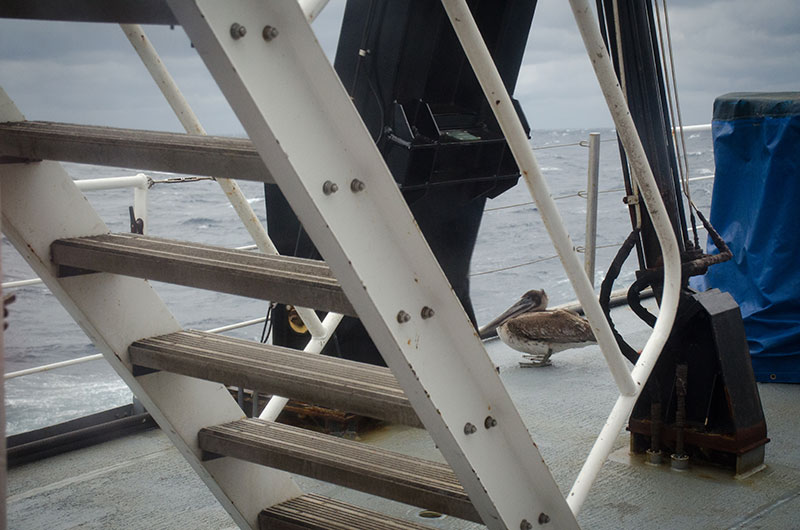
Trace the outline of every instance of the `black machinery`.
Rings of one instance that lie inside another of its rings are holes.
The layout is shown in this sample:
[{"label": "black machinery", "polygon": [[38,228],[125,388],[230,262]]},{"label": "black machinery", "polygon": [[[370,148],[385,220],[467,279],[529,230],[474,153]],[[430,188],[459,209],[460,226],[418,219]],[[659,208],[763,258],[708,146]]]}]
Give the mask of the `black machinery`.
[{"label": "black machinery", "polygon": [[[348,0],[334,66],[388,165],[431,248],[470,318],[475,321],[469,293],[469,266],[486,199],[494,197],[513,186],[519,178],[518,168],[440,2],[432,0]],[[536,4],[533,0],[478,0],[469,3],[509,91],[513,93]],[[266,203],[269,234],[281,254],[318,259],[316,250],[275,185],[266,185]],[[384,363],[359,320],[345,317],[324,353],[370,363]],[[274,343],[301,348],[307,340],[300,327],[287,325],[287,309],[280,305],[273,310]]]},{"label": "black machinery", "polygon": [[[694,216],[690,205],[690,226],[687,225],[672,132],[664,72],[659,51],[653,2],[649,0],[617,1],[618,26],[615,21],[614,4],[611,0],[597,0],[603,32],[618,74],[622,78],[631,113],[644,146],[682,251],[683,290],[673,331],[632,413],[629,423],[632,451],[646,452],[653,463],[659,462],[663,452],[672,455],[672,466],[683,469],[690,458],[735,469],[737,473],[743,473],[763,463],[767,431],[739,308],[730,294],[714,290],[698,293],[688,287],[688,277],[704,273],[709,266],[729,258],[731,252],[698,210],[697,214],[721,253],[704,256],[698,240]],[[648,286],[652,287],[659,301],[663,271],[659,244],[643,203],[639,205],[641,224],[637,222],[636,204],[627,167],[623,162],[626,190],[634,231],[619,254],[604,283],[601,302],[606,303],[614,278],[612,269],[618,270],[632,246],[636,246],[640,269],[628,293],[628,302],[636,314],[652,326],[656,319],[639,304],[639,293]],[[637,355],[617,334],[623,352],[634,362]]]}]

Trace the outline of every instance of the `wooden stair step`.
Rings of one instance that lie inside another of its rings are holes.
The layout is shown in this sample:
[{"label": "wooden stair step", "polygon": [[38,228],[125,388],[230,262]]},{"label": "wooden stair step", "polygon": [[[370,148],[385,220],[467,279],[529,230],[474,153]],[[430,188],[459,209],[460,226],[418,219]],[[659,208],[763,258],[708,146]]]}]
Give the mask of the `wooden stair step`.
[{"label": "wooden stair step", "polygon": [[389,369],[327,356],[311,354],[296,350],[198,331],[185,330],[180,332],[136,341],[129,348],[131,362],[137,366],[167,371],[278,395],[388,421],[418,427],[422,425],[404,393]]},{"label": "wooden stair step", "polygon": [[355,316],[355,312],[346,297],[340,285],[324,262],[284,256],[278,256],[134,234],[105,234],[96,236],[57,240],[51,244],[51,258],[59,267],[59,276],[67,276],[89,272],[107,272],[217,291],[231,294],[335,312]]},{"label": "wooden stair step", "polygon": [[315,494],[305,494],[262,511],[259,515],[259,529],[264,530],[408,530],[430,530],[430,527],[394,517]]},{"label": "wooden stair step", "polygon": [[209,453],[233,457],[324,481],[480,523],[480,518],[454,473],[447,465],[389,451],[373,446],[286,425],[254,419],[246,419],[202,429],[197,436],[200,448]]},{"label": "wooden stair step", "polygon": [[0,122],[0,156],[31,160],[50,160],[204,176],[211,176],[275,183],[273,178],[249,139],[199,135],[38,121]]}]

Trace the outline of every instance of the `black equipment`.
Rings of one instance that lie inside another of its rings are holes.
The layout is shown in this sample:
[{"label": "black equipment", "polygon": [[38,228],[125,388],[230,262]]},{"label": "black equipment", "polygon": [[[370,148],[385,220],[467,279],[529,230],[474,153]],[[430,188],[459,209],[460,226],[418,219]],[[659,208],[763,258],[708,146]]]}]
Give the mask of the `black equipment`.
[{"label": "black equipment", "polygon": [[[650,162],[682,253],[683,263],[682,293],[675,327],[632,413],[629,424],[632,450],[657,455],[664,451],[672,455],[673,464],[680,468],[688,457],[732,468],[743,473],[763,463],[767,431],[738,305],[729,294],[714,290],[698,293],[688,287],[688,277],[704,273],[710,265],[730,257],[730,252],[707,221],[698,213],[720,251],[720,255],[704,256],[697,240],[694,217],[690,209],[692,237],[686,222],[661,59],[658,44],[653,3],[649,0],[618,1],[618,29],[615,22],[614,3],[610,0],[597,0],[603,32],[619,77],[623,78],[630,110]],[[639,304],[639,293],[650,285],[660,302],[663,268],[659,244],[645,207],[642,203],[642,224],[637,228],[630,177],[622,151],[624,176],[640,267],[638,278],[629,291],[628,300],[635,312],[652,326],[656,319]],[[617,334],[620,345],[630,359],[632,350]],[[615,261],[616,271],[629,250],[628,246]],[[614,278],[609,276],[603,284],[607,293]]]},{"label": "black equipment", "polygon": [[[427,0],[348,0],[334,66],[386,161],[428,243],[473,323],[475,319],[469,294],[469,265],[486,200],[515,185],[519,177],[518,168],[440,2]],[[514,90],[536,3],[529,0],[475,0],[469,4],[509,92]],[[266,185],[266,203],[269,234],[281,254],[316,258],[320,257],[276,186]],[[324,353],[381,365],[383,360],[358,319],[345,318]],[[273,312],[274,343],[301,348],[309,337],[292,331],[286,322],[286,306],[277,306]]]}]

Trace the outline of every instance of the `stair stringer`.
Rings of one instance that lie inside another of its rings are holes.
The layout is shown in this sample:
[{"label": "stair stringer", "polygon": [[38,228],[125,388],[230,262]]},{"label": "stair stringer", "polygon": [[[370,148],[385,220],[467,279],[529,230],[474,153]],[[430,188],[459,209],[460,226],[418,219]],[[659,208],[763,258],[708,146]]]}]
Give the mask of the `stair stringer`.
[{"label": "stair stringer", "polygon": [[[577,524],[476,333],[435,260],[374,143],[296,2],[249,0],[226,3],[210,0],[167,0],[171,8],[232,107],[291,206],[333,272],[428,431],[459,478],[485,523],[493,529],[526,527],[534,521],[550,521],[555,528],[577,528]],[[278,37],[262,38],[262,28],[277,28]],[[231,31],[244,24],[249,31]]]},{"label": "stair stringer", "polygon": [[[50,161],[0,165],[0,207],[3,231],[15,247],[144,405],[163,430],[240,527],[257,528],[257,518],[262,509],[295,497],[302,493],[286,473],[234,459],[223,458],[202,462],[196,436],[201,428],[244,418],[243,413],[223,385],[167,372],[160,372],[134,377],[128,359],[128,346],[135,340],[181,330],[180,326],[146,280],[103,273],[57,278],[55,265],[50,262],[50,243],[56,239],[108,233],[108,229],[59,163]],[[0,87],[0,122],[25,119]]]}]

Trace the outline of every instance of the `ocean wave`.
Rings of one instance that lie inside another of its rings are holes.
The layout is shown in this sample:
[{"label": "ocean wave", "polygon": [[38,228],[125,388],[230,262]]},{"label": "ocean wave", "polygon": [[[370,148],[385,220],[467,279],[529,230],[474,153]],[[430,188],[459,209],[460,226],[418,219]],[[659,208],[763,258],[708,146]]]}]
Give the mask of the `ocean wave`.
[{"label": "ocean wave", "polygon": [[206,227],[215,225],[219,223],[219,220],[203,217],[194,217],[185,220],[181,222],[182,225],[189,226],[201,226]]}]

